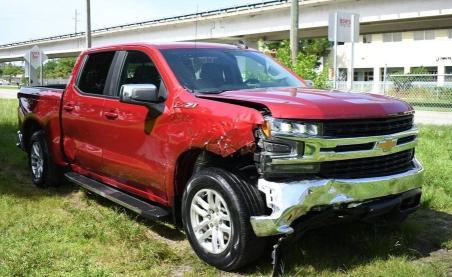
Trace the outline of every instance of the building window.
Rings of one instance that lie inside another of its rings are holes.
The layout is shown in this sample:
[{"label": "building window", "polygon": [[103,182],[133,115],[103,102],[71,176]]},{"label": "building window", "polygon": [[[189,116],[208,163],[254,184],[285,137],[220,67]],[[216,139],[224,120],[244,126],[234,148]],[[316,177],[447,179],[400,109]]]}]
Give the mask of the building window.
[{"label": "building window", "polygon": [[435,31],[433,30],[424,30],[420,31],[415,31],[414,34],[414,40],[431,40],[435,39]]},{"label": "building window", "polygon": [[452,66],[446,66],[445,69],[445,74],[446,74],[445,78],[444,78],[446,82],[452,82]]},{"label": "building window", "polygon": [[383,81],[388,79],[390,75],[395,75],[404,74],[404,68],[402,67],[387,67],[386,70],[386,79],[385,76],[385,68],[381,68],[380,74],[381,73],[380,77],[380,81]]},{"label": "building window", "polygon": [[368,68],[369,69],[363,68],[365,69],[360,68],[362,69],[355,69],[354,74],[354,81],[373,81],[373,75],[374,77],[373,70],[374,69]]},{"label": "building window", "polygon": [[425,33],[425,40],[434,40],[435,38],[435,31],[433,30],[426,30]]},{"label": "building window", "polygon": [[397,32],[393,33],[384,33],[383,36],[383,42],[398,42],[402,41],[402,33],[400,32]]},{"label": "building window", "polygon": [[410,72],[412,74],[437,74],[438,72],[437,67],[435,66],[427,66],[429,67],[423,66],[419,66],[421,67],[411,67]]},{"label": "building window", "polygon": [[347,68],[338,68],[338,73],[337,80],[340,81],[345,81],[347,80],[348,70]]},{"label": "building window", "polygon": [[367,34],[362,36],[363,42],[364,43],[371,43],[372,41],[372,36],[371,34]]},{"label": "building window", "polygon": [[400,32],[396,32],[394,33],[393,34],[393,42],[398,42],[402,41],[402,33]]}]

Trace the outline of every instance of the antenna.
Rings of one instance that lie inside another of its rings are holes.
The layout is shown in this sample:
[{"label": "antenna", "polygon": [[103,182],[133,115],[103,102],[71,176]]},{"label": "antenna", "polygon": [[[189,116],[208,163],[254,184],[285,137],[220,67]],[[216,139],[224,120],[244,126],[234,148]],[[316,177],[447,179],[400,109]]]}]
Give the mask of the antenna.
[{"label": "antenna", "polygon": [[199,3],[197,3],[196,10],[195,28],[195,41],[194,39],[195,45],[195,49],[197,46],[197,37],[198,25],[199,9]]}]

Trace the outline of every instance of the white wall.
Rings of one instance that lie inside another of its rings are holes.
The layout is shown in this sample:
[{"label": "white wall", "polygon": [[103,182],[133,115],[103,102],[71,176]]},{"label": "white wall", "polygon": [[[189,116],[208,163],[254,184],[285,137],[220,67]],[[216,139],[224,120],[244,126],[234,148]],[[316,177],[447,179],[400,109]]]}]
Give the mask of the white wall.
[{"label": "white wall", "polygon": [[[400,42],[390,42],[374,41],[366,44],[362,43],[355,44],[355,68],[365,68],[386,67],[403,67],[434,66],[448,66],[452,65],[452,39],[447,38],[447,36],[439,36],[434,40],[415,41],[412,39],[405,39]],[[347,67],[350,60],[350,43],[342,46],[338,46],[338,63],[339,67]],[[443,33],[443,30],[439,30],[435,33]],[[373,37],[378,37],[378,35],[373,35]]]}]

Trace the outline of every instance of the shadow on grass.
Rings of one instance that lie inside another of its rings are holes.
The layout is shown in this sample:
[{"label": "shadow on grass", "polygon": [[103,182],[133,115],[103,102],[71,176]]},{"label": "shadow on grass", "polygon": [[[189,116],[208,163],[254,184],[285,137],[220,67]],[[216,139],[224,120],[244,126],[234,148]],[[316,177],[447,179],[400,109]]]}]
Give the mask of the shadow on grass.
[{"label": "shadow on grass", "polygon": [[160,220],[153,220],[145,218],[132,211],[121,206],[99,195],[90,192],[85,190],[85,192],[89,198],[95,200],[99,204],[105,207],[111,208],[119,211],[126,215],[129,219],[134,220],[144,225],[152,231],[156,233],[160,236],[169,240],[174,241],[181,241],[186,239],[185,235],[182,230],[173,224],[172,216],[165,217]]},{"label": "shadow on grass", "polygon": [[43,196],[56,195],[64,196],[73,192],[77,189],[75,186],[66,182],[62,183],[59,187],[44,189],[39,188],[33,185],[31,181],[31,176],[29,171],[26,153],[20,149],[16,147],[16,137],[17,125],[12,123],[4,123],[0,122],[0,194],[5,195],[14,195],[15,197],[26,198],[30,200],[34,200]]},{"label": "shadow on grass", "polygon": [[[284,258],[286,273],[298,275],[312,274],[316,272],[346,272],[358,267],[373,263],[377,260],[386,260],[392,257],[407,257],[410,261],[429,256],[432,253],[445,248],[452,248],[452,214],[426,209],[420,209],[397,228],[383,228],[368,224],[360,223],[347,223],[334,225],[309,231],[284,254]],[[254,275],[257,271],[271,273],[270,253],[266,253],[256,264],[244,269],[241,273]]]}]

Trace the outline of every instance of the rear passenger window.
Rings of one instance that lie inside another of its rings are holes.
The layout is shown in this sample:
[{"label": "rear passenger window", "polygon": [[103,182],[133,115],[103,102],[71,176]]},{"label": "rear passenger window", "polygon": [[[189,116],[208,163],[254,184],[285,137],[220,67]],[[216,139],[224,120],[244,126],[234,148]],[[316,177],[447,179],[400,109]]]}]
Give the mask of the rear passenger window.
[{"label": "rear passenger window", "polygon": [[109,70],[113,60],[115,52],[102,52],[100,53],[94,53],[89,55],[86,60],[80,77],[78,83],[78,87],[81,91],[85,93],[102,95],[104,91],[105,86]]}]

